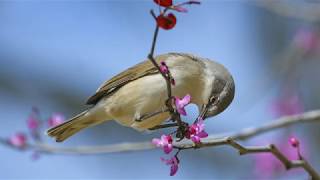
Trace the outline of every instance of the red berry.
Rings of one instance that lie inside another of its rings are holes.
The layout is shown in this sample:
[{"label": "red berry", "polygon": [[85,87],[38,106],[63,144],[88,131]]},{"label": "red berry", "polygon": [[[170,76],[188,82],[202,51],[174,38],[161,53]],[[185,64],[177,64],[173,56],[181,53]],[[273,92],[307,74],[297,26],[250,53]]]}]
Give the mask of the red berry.
[{"label": "red berry", "polygon": [[155,3],[161,6],[166,7],[172,6],[173,3],[172,0],[154,0]]},{"label": "red berry", "polygon": [[156,22],[157,20],[157,25],[163,29],[168,30],[172,29],[176,24],[176,16],[175,18],[174,14],[171,13],[166,16],[164,15],[160,15],[158,16]]}]

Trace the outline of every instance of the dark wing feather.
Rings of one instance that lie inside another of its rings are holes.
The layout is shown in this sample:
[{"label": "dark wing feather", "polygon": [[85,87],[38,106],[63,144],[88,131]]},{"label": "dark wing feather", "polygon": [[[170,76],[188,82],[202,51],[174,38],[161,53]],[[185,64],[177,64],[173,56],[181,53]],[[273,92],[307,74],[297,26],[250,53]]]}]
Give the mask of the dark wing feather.
[{"label": "dark wing feather", "polygon": [[[95,94],[88,99],[86,104],[95,104],[102,98],[111,94],[120,88],[124,85],[132,81],[145,76],[154,74],[158,73],[158,71],[156,67],[154,67],[152,63],[148,60],[146,60],[130,68],[115,76],[101,85],[98,89]],[[158,63],[163,60],[164,60],[168,57],[168,53],[167,55],[161,55],[155,58]]]}]

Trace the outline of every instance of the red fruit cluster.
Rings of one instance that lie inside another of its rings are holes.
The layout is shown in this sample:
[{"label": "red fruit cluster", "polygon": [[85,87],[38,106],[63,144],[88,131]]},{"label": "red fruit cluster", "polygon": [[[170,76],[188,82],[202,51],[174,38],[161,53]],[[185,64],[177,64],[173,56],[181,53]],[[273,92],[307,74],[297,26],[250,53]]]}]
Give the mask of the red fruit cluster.
[{"label": "red fruit cluster", "polygon": [[166,15],[166,12],[169,10],[174,10],[178,12],[187,12],[187,9],[182,6],[186,5],[195,4],[200,4],[200,2],[198,1],[189,1],[174,5],[173,2],[173,0],[154,0],[155,3],[165,8],[164,10],[160,10],[161,12],[159,13],[161,14],[154,18],[156,18],[157,26],[165,30],[169,30],[175,27],[177,20],[174,14],[172,13],[170,13]]},{"label": "red fruit cluster", "polygon": [[176,24],[176,20],[177,22],[176,18],[173,13],[171,13],[167,15],[159,15],[157,18],[157,25],[162,28],[166,30],[172,29]]},{"label": "red fruit cluster", "polygon": [[155,3],[161,6],[166,7],[172,6],[173,4],[172,0],[154,0]]}]

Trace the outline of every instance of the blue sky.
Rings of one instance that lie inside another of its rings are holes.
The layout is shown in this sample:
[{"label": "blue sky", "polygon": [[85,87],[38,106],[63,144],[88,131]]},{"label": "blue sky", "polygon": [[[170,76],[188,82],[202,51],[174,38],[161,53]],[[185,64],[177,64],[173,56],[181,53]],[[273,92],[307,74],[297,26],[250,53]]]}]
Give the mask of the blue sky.
[{"label": "blue sky", "polygon": [[[10,79],[0,88],[2,124],[0,136],[7,136],[16,131],[25,129],[25,120],[32,106],[38,106],[46,116],[53,112],[62,112],[69,117],[85,109],[84,102],[104,80],[145,59],[150,48],[154,22],[148,11],[156,7],[153,2],[145,1],[0,1],[0,79]],[[266,110],[272,96],[274,88],[265,93],[262,87],[255,85],[269,71],[264,66],[269,57],[265,55],[262,33],[259,24],[262,20],[269,24],[272,19],[258,17],[270,15],[265,10],[257,8],[251,3],[240,1],[203,1],[202,5],[189,7],[188,14],[177,14],[178,21],[175,29],[168,31],[161,31],[156,48],[156,54],[171,52],[185,52],[192,53],[215,60],[225,65],[233,75],[236,83],[236,97],[230,108],[207,124],[208,133],[218,133],[234,131],[249,126],[260,124],[272,118],[271,114]],[[0,165],[1,173],[0,178],[39,178],[43,179],[56,178],[107,178],[112,179],[121,178],[134,179],[151,178],[168,179],[169,168],[160,162],[161,151],[153,151],[86,156],[74,156],[44,155],[36,162],[30,161],[30,153],[23,153],[0,147],[1,161]],[[251,166],[251,158],[238,156],[234,151],[227,148],[183,152],[181,167],[175,179],[196,178],[227,178],[252,177]],[[141,133],[120,126],[113,122],[87,130],[72,138],[61,146],[115,143],[119,142],[148,140],[160,134]],[[61,105],[62,99],[71,95],[77,98],[71,105]],[[194,117],[195,106],[191,106],[188,110]],[[227,166],[226,161],[230,165],[230,169],[221,168]],[[53,140],[45,139],[53,144]]]}]

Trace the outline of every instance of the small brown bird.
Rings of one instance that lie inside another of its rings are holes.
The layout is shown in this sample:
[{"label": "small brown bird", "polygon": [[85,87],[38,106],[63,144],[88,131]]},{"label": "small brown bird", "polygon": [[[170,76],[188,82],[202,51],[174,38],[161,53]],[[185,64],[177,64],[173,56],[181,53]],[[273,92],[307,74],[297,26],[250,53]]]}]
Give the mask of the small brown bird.
[{"label": "small brown bird", "polygon": [[[154,116],[143,119],[148,114],[160,111],[166,108],[165,103],[167,96],[166,82],[153,64],[148,60],[143,62],[132,67],[108,80],[99,87],[95,94],[88,99],[87,104],[92,106],[89,109],[72,118],[66,122],[50,129],[47,132],[48,135],[55,138],[57,142],[61,142],[76,133],[85,128],[94,126],[106,121],[114,120],[122,125],[134,128],[141,131],[146,130],[160,124],[169,118],[169,113],[165,111]],[[172,92],[173,96],[182,97],[187,94],[191,94],[191,103],[196,104],[200,112],[205,105],[209,106],[206,116],[211,117],[221,112],[228,107],[234,98],[235,88],[233,78],[225,67],[220,64],[205,58],[201,58],[190,54],[178,53],[169,53],[155,57],[157,63],[165,62],[169,68],[172,75],[176,83],[172,88]],[[215,99],[213,103],[212,99]]]}]

